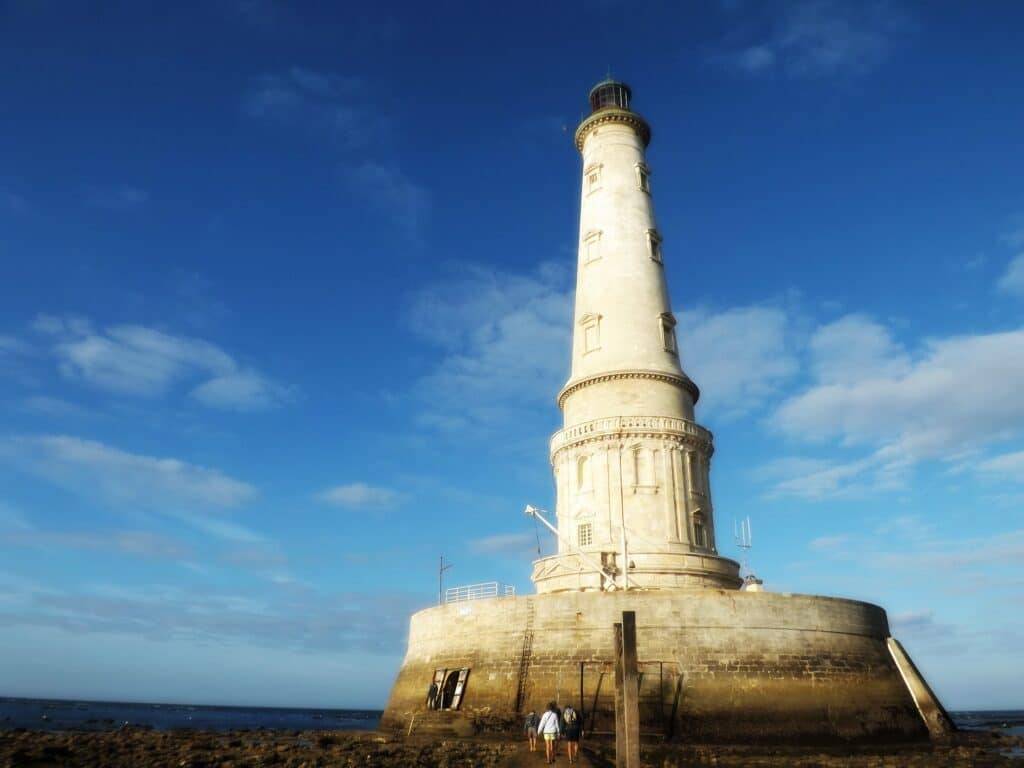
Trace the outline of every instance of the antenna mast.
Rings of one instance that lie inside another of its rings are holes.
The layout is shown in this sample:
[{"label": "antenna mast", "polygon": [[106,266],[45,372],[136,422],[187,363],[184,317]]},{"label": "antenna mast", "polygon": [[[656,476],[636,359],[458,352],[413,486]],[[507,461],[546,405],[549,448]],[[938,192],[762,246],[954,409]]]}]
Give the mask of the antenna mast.
[{"label": "antenna mast", "polygon": [[742,552],[741,561],[742,570],[750,575],[749,562],[749,552],[752,547],[752,532],[751,527],[750,518],[748,515],[745,519],[740,521],[738,527],[734,519],[734,537],[736,545]]},{"label": "antenna mast", "polygon": [[449,562],[446,566],[443,554],[442,556],[441,554],[438,575],[438,605],[441,605],[443,601],[443,576],[445,571],[455,566]]}]

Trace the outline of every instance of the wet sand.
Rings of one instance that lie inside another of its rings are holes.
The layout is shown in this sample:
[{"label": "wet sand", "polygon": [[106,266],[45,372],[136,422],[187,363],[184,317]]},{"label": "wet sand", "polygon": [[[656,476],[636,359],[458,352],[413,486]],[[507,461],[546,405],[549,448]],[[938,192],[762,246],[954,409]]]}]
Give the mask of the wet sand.
[{"label": "wet sand", "polygon": [[[545,764],[543,752],[529,753],[524,740],[440,740],[417,738],[406,740],[371,732],[273,731],[243,731],[224,733],[185,731],[162,732],[135,728],[104,732],[41,732],[20,730],[0,731],[0,765],[4,768],[80,767],[141,768],[164,766],[199,768],[256,768],[269,765],[284,768],[313,768],[317,766],[378,766],[384,768],[512,768]],[[938,766],[1024,766],[1024,760],[1004,756],[1015,748],[1024,758],[1024,739],[991,733],[960,733],[949,743],[876,747],[812,748],[784,748],[725,746],[644,745],[642,768],[673,768],[713,766],[720,768],[931,768]],[[611,768],[614,764],[614,743],[585,743],[580,767]],[[569,765],[563,751],[556,764]]]}]

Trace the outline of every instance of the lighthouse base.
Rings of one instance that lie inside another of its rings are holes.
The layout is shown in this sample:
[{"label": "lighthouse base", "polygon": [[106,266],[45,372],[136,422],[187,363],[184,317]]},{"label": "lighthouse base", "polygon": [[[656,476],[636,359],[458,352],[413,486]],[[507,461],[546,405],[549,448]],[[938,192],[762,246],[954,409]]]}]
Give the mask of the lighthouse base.
[{"label": "lighthouse base", "polygon": [[641,732],[649,736],[691,742],[816,742],[926,739],[929,733],[912,688],[890,650],[888,621],[883,608],[862,602],[816,596],[700,589],[688,591],[570,592],[458,602],[419,611],[411,619],[408,650],[382,719],[381,729],[460,735],[487,729],[519,732],[523,713],[543,710],[549,701],[572,705],[583,714],[586,732],[614,732],[614,625],[625,611],[635,611],[640,674]]}]

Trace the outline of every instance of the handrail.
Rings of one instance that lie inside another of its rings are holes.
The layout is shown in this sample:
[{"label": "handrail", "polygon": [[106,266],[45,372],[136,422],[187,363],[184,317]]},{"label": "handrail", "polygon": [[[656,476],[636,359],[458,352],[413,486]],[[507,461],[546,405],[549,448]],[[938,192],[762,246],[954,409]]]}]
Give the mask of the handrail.
[{"label": "handrail", "polygon": [[515,596],[515,586],[506,584],[501,585],[497,582],[482,583],[448,588],[445,592],[445,603],[461,602],[470,600],[490,598],[501,596]]}]

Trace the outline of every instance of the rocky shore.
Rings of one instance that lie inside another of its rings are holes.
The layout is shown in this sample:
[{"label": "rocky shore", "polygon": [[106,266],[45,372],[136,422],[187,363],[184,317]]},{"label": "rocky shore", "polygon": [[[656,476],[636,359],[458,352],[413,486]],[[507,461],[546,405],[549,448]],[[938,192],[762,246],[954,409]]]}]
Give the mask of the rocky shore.
[{"label": "rocky shore", "polygon": [[[279,731],[243,731],[224,733],[185,731],[163,732],[137,728],[126,728],[114,731],[37,732],[20,729],[0,732],[0,764],[3,768],[84,767],[93,768],[143,768],[170,766],[181,768],[261,768],[266,765],[293,768],[376,766],[383,768],[493,768],[544,765],[543,753],[529,753],[521,741],[402,739],[369,732]],[[960,733],[949,743],[897,746],[817,749],[811,748],[758,748],[734,746],[647,745],[642,756],[643,768],[686,768],[709,766],[720,768],[931,768],[939,766],[1022,766],[1024,754],[1024,739],[991,733]],[[587,743],[581,764],[609,768],[615,764],[613,743]],[[558,764],[566,764],[564,753]]]}]

